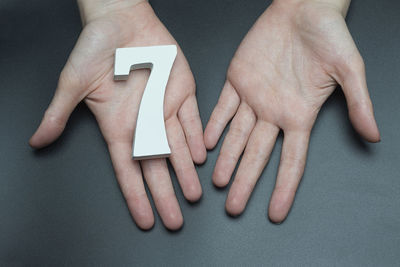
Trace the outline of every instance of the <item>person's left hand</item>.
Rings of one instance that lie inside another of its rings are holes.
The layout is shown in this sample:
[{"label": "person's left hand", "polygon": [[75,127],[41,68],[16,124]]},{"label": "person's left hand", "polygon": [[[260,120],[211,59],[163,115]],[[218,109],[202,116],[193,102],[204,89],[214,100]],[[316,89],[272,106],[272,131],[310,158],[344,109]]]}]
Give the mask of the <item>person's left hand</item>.
[{"label": "person's left hand", "polygon": [[269,205],[269,219],[274,222],[281,222],[286,218],[295,196],[296,191],[304,170],[310,133],[320,108],[339,83],[343,88],[347,101],[351,121],[356,130],[369,142],[378,142],[380,138],[366,84],[364,64],[347,28],[343,17],[346,12],[346,1],[342,1],[345,5],[340,6],[324,1],[306,1],[276,0],[258,20],[242,42],[231,62],[227,75],[227,80],[206,128],[204,136],[207,149],[214,147],[228,122],[233,117],[229,131],[223,143],[213,174],[213,181],[216,186],[222,187],[227,185],[242,152],[244,153],[228,195],[226,203],[226,211],[234,216],[242,213],[261,173],[267,163],[280,129],[284,131],[284,138],[279,169],[275,186]]}]

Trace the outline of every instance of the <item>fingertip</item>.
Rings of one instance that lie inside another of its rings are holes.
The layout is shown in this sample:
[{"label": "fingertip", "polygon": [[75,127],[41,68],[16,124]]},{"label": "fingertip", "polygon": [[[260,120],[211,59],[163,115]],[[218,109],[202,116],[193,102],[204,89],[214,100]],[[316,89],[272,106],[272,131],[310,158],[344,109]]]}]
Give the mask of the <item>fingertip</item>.
[{"label": "fingertip", "polygon": [[196,202],[201,199],[202,195],[202,188],[200,184],[196,185],[193,185],[187,188],[185,188],[184,195],[186,200],[192,203]]},{"label": "fingertip", "polygon": [[35,149],[39,148],[38,143],[37,143],[35,135],[37,133],[34,133],[29,140],[28,143],[31,147]]},{"label": "fingertip", "polygon": [[42,134],[41,134],[44,122],[44,118],[43,118],[39,126],[31,137],[30,136],[29,142],[28,142],[31,147],[35,149],[41,148],[42,146],[43,141],[41,140],[43,139]]},{"label": "fingertip", "polygon": [[235,217],[241,215],[243,212],[245,208],[245,205],[243,205],[243,201],[242,201],[237,197],[232,197],[230,192],[230,194],[228,194],[228,197],[226,201],[225,206],[226,212],[230,215]]},{"label": "fingertip", "polygon": [[207,158],[206,152],[205,152],[200,155],[196,156],[193,160],[195,164],[200,165],[204,164]]},{"label": "fingertip", "polygon": [[145,198],[133,197],[131,201],[128,197],[128,199],[126,199],[130,212],[136,224],[140,229],[145,230],[149,230],[153,227],[155,222],[154,215],[151,208],[150,204],[147,198]]},{"label": "fingertip", "polygon": [[363,135],[363,138],[367,141],[371,143],[379,143],[381,141],[381,137],[379,131],[376,132],[371,134],[365,135]]},{"label": "fingertip", "polygon": [[146,217],[135,221],[138,227],[142,230],[147,231],[152,229],[154,225],[155,221],[154,220],[154,215]]},{"label": "fingertip", "polygon": [[280,224],[286,219],[287,213],[285,213],[279,210],[275,210],[270,208],[268,213],[268,217],[271,222],[275,224]]},{"label": "fingertip", "polygon": [[182,228],[183,224],[183,217],[181,212],[180,211],[178,212],[174,211],[176,212],[171,212],[163,218],[163,222],[166,228],[172,231],[176,231]]},{"label": "fingertip", "polygon": [[353,126],[355,129],[366,141],[374,143],[380,142],[381,138],[379,130],[375,119],[373,114],[372,108],[364,107],[353,107],[349,112],[349,116]]},{"label": "fingertip", "polygon": [[274,192],[271,198],[268,211],[268,216],[270,221],[276,224],[280,224],[281,223],[286,219],[293,202],[294,197],[294,193],[287,191],[282,191],[278,192]]},{"label": "fingertip", "polygon": [[226,203],[225,208],[226,212],[231,216],[233,217],[237,217],[241,215],[243,211],[243,210],[238,209],[227,204]]},{"label": "fingertip", "polygon": [[207,153],[206,148],[203,142],[202,142],[198,144],[196,144],[194,149],[191,149],[191,151],[194,163],[199,165],[204,163],[205,162],[207,157]]},{"label": "fingertip", "polygon": [[272,216],[269,214],[268,218],[271,223],[278,225],[282,223],[283,223],[283,222],[286,218],[287,217],[283,218],[277,217],[276,218]]},{"label": "fingertip", "polygon": [[130,212],[137,226],[142,230],[150,230],[154,225],[155,221],[153,213],[151,209],[150,205],[141,206],[137,206],[133,211],[132,208],[134,207],[130,207],[128,202],[128,206],[130,210]]},{"label": "fingertip", "polygon": [[213,127],[211,125],[207,125],[207,126],[204,133],[204,143],[207,150],[212,150],[216,145],[219,137],[215,135],[215,130],[210,129]]},{"label": "fingertip", "polygon": [[219,179],[215,179],[214,177],[213,182],[214,186],[216,186],[218,188],[223,188],[227,186],[227,183],[224,181]]},{"label": "fingertip", "polygon": [[214,169],[214,171],[212,179],[213,183],[216,187],[221,188],[226,187],[229,182],[229,179],[226,179],[224,173],[216,169]]},{"label": "fingertip", "polygon": [[42,148],[50,144],[56,140],[62,133],[65,127],[65,124],[56,123],[56,122],[49,119],[44,119],[41,123],[39,127],[30,139],[29,144],[32,148],[37,149]]},{"label": "fingertip", "polygon": [[220,152],[220,154],[218,158],[213,172],[212,179],[215,186],[221,188],[226,186],[229,182],[233,173],[235,165],[232,165],[232,163],[231,159],[225,156]]}]

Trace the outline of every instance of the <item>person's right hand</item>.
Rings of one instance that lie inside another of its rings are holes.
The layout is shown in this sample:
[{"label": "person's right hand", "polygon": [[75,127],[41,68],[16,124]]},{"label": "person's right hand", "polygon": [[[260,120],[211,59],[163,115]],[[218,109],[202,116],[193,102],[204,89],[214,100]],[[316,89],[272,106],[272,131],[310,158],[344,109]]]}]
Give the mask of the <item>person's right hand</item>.
[{"label": "person's right hand", "polygon": [[141,229],[150,229],[154,223],[154,216],[144,188],[143,175],[151,192],[157,209],[165,226],[173,230],[180,228],[184,222],[173,188],[165,159],[153,159],[138,161],[132,160],[132,144],[138,108],[149,72],[145,70],[136,70],[131,72],[128,81],[113,82],[114,55],[116,48],[174,44],[178,46],[178,53],[174,63],[165,93],[164,112],[167,136],[171,151],[170,161],[176,173],[185,198],[190,201],[197,201],[203,194],[193,162],[200,163],[205,161],[206,155],[201,124],[195,96],[195,83],[189,66],[182,52],[174,39],[156,16],[147,1],[139,0],[122,1],[102,0],[81,0],[80,7],[84,28],[60,76],[59,83],[54,97],[43,118],[42,122],[30,141],[31,146],[35,148],[43,147],[53,142],[62,132],[71,113],[77,104],[83,99],[94,114],[107,144],[116,175],[132,216]]}]

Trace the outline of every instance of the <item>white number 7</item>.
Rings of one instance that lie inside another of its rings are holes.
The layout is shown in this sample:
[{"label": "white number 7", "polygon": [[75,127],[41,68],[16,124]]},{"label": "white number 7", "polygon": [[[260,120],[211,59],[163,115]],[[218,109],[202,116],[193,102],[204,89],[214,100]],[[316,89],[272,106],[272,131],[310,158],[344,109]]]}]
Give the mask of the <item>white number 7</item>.
[{"label": "white number 7", "polygon": [[130,70],[150,68],[151,72],[143,94],[139,109],[133,143],[133,158],[138,159],[168,157],[171,152],[169,147],[165,128],[163,107],[165,90],[168,81],[172,66],[176,57],[177,49],[175,45],[168,45],[166,46],[136,47],[126,48],[117,48],[115,55],[114,80],[127,80],[129,76]]}]

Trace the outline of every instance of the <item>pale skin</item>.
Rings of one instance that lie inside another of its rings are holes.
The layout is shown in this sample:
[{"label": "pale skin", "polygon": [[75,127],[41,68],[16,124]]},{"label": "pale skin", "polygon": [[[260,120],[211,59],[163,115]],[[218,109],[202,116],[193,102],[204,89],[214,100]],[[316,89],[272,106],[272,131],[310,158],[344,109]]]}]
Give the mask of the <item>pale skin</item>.
[{"label": "pale skin", "polygon": [[[128,47],[178,44],[158,19],[147,1],[81,0],[79,4],[84,28],[61,74],[54,98],[47,110],[39,127],[30,140],[31,147],[40,148],[53,142],[62,132],[71,113],[77,104],[83,100],[95,116],[108,147],[116,176],[133,218],[141,229],[150,229],[154,223],[154,216],[144,186],[144,180],[150,189],[155,205],[164,225],[171,230],[179,229],[183,223],[183,217],[176,197],[167,166],[166,159],[153,159],[137,161],[132,160],[132,141],[139,104],[149,74],[149,70],[139,70],[131,72],[128,81],[114,82],[113,77],[114,57],[115,49],[119,47]],[[171,152],[170,161],[175,171],[184,195],[188,201],[196,201],[202,196],[202,190],[194,164],[204,162],[206,158],[206,151],[203,140],[203,132],[195,96],[195,82],[189,66],[181,50],[178,47],[178,52],[165,93],[164,112],[166,130]]]},{"label": "pale skin", "polygon": [[204,136],[207,149],[214,148],[228,122],[232,119],[229,130],[224,140],[213,174],[213,181],[216,186],[223,187],[228,184],[241,154],[243,155],[226,200],[226,209],[228,213],[235,216],[242,213],[259,178],[267,163],[279,132],[282,130],[284,136],[280,163],[274,190],[270,200],[268,214],[271,221],[277,223],[284,221],[293,203],[298,186],[304,171],[310,134],[319,110],[338,84],[342,87],[347,101],[350,119],[356,131],[369,142],[380,142],[380,134],[375,121],[373,110],[366,83],[364,64],[344,21],[350,1],[330,0],[276,0],[261,16],[241,43],[228,69],[226,82],[216,106],[207,125]]},{"label": "pale skin", "polygon": [[[304,169],[309,136],[319,109],[338,84],[342,85],[348,103],[351,120],[356,130],[368,141],[376,142],[380,139],[366,85],[364,67],[362,60],[347,29],[344,18],[349,4],[347,0],[305,1],[283,0],[275,1],[259,19],[242,42],[230,65],[225,86],[203,136],[195,95],[195,83],[189,66],[180,48],[166,89],[164,112],[167,134],[172,153],[170,159],[185,197],[188,201],[197,201],[203,193],[193,164],[205,162],[206,150],[214,147],[227,123],[233,118],[214,170],[213,179],[215,186],[227,186],[242,151],[244,155],[226,201],[226,210],[234,216],[242,213],[253,189],[267,161],[280,128],[284,134],[281,162],[274,192],[270,201],[269,216],[273,222],[281,222],[286,218]],[[157,209],[165,226],[172,230],[179,229],[183,223],[183,217],[173,189],[165,158],[137,161],[132,160],[132,140],[139,103],[149,72],[145,70],[133,71],[126,82],[113,82],[113,63],[115,48],[122,47],[178,44],[158,19],[148,3],[142,0],[80,0],[79,4],[84,28],[61,74],[55,95],[30,143],[32,147],[40,148],[50,144],[60,136],[72,111],[82,99],[94,114],[108,147],[117,178],[133,218],[141,229],[150,229],[154,223],[154,216],[144,188],[144,181],[148,185]]]}]

